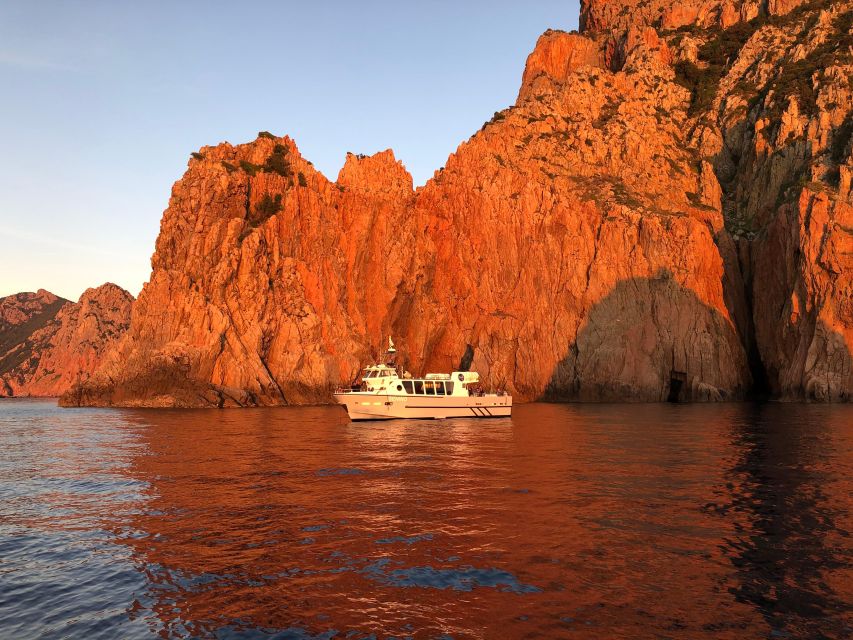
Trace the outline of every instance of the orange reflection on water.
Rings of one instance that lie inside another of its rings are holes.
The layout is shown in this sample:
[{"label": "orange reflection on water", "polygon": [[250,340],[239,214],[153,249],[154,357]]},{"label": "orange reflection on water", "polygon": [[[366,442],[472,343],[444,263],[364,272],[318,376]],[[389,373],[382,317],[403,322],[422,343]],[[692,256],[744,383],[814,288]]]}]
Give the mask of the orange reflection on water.
[{"label": "orange reflection on water", "polygon": [[853,467],[853,415],[849,408],[771,405],[663,406],[591,406],[527,405],[518,407],[512,420],[350,423],[337,408],[121,412],[137,440],[123,474],[147,487],[134,512],[115,521],[116,538],[147,584],[128,609],[165,638],[290,630],[298,637],[389,637],[659,637],[708,638],[784,637],[841,637],[851,633],[851,471]]}]

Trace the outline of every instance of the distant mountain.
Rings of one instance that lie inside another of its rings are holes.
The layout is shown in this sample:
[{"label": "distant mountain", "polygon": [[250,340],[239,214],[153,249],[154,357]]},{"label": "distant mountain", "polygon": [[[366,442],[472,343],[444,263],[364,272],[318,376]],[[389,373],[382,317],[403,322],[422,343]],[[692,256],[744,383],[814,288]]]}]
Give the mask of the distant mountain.
[{"label": "distant mountain", "polygon": [[112,347],[129,325],[132,296],[120,287],[109,283],[97,288],[86,290],[76,304],[43,290],[33,293],[22,293],[0,299],[0,396],[58,396],[76,382],[84,381],[100,364],[105,351]]},{"label": "distant mountain", "polygon": [[[32,334],[49,324],[64,305],[71,304],[68,300],[58,297],[46,290],[41,289],[34,293],[26,292],[0,298],[0,376],[15,369],[31,355],[31,349],[24,346]],[[0,384],[0,395],[12,395],[11,389]]]},{"label": "distant mountain", "polygon": [[663,0],[588,0],[581,2],[582,33],[547,31],[529,56],[516,104],[495,113],[421,189],[413,190],[411,177],[390,150],[369,157],[349,155],[335,183],[315,170],[290,139],[263,132],[250,144],[204,147],[192,155],[185,175],[174,185],[152,261],[153,275],[140,294],[130,331],[93,377],[65,397],[66,404],[181,406],[265,405],[324,401],[335,384],[349,381],[390,333],[410,371],[449,371],[472,346],[473,366],[488,384],[507,388],[519,399],[614,401],[738,399],[758,390],[778,398],[835,401],[853,397],[853,171],[852,0],[736,0],[671,1]]}]

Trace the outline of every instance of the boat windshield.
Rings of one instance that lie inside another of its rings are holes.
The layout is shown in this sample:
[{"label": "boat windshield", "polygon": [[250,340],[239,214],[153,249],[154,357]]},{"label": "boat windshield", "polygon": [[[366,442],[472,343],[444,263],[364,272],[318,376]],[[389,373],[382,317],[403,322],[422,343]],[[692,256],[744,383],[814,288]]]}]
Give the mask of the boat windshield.
[{"label": "boat windshield", "polygon": [[390,376],[394,373],[393,370],[385,369],[381,370],[365,370],[362,378],[368,378],[385,377]]}]

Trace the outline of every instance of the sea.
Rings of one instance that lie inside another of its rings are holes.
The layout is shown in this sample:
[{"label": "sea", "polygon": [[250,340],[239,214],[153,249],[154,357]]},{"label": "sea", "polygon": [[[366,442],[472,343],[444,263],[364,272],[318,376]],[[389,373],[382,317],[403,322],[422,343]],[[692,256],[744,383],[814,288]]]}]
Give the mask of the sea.
[{"label": "sea", "polygon": [[511,418],[350,423],[342,407],[182,410],[59,409],[54,400],[11,399],[0,402],[0,639],[75,639],[210,638],[233,639],[693,638],[853,638],[853,406],[785,404],[518,405]]}]

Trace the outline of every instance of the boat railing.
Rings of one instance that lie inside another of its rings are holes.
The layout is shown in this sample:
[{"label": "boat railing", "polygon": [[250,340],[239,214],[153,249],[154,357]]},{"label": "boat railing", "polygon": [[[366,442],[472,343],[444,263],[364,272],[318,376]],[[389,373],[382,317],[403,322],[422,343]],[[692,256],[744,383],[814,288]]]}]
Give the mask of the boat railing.
[{"label": "boat railing", "polygon": [[359,392],[363,390],[360,386],[356,385],[346,387],[337,387],[334,392],[335,394],[339,394],[354,393]]},{"label": "boat railing", "polygon": [[510,393],[504,390],[499,390],[492,392],[487,392],[480,390],[473,390],[469,389],[469,397],[509,397]]},{"label": "boat railing", "polygon": [[[361,385],[353,385],[346,387],[338,387],[334,390],[334,394],[341,394],[356,393],[372,391],[383,391],[387,387],[381,387],[377,389],[369,389]],[[470,389],[468,393],[469,397],[511,397],[510,393],[504,390],[500,390],[493,392],[488,392]],[[423,394],[406,394],[409,395],[425,395]]]}]

